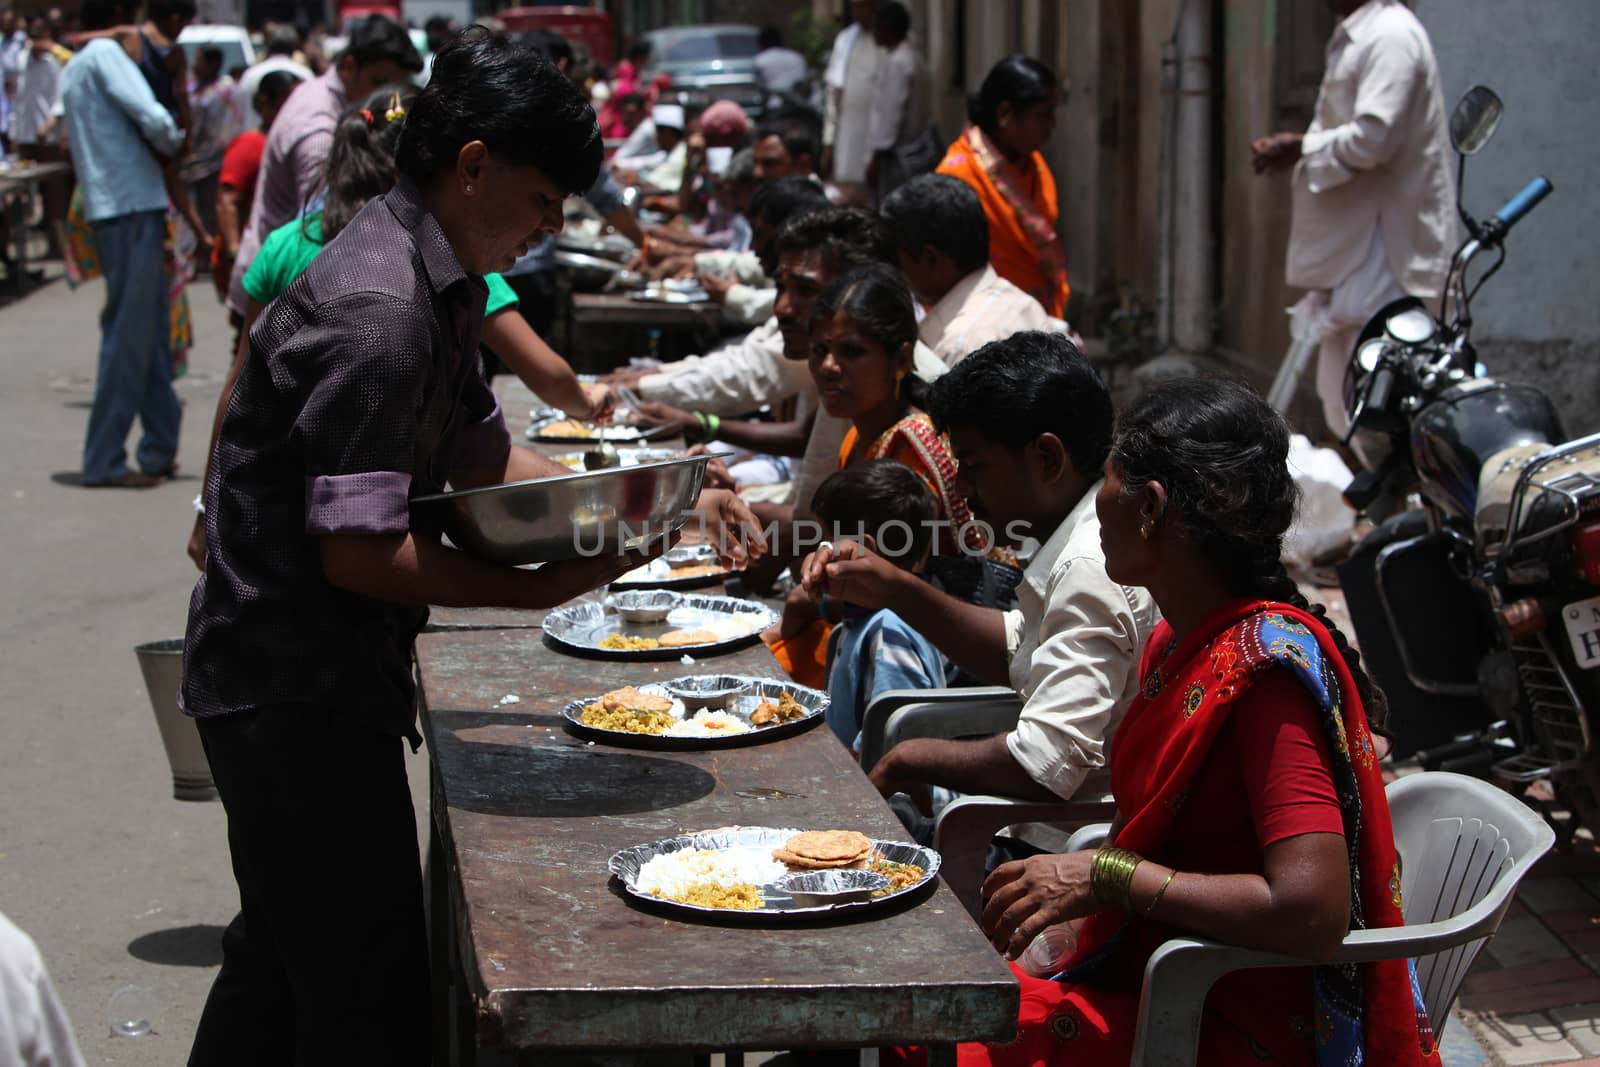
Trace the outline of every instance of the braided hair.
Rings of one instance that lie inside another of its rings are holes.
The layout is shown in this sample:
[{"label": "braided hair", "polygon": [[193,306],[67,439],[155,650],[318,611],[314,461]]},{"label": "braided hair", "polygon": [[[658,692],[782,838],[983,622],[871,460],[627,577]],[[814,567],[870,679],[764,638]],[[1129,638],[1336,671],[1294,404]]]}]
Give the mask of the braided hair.
[{"label": "braided hair", "polygon": [[1282,540],[1293,522],[1299,493],[1288,467],[1289,431],[1282,417],[1245,384],[1218,378],[1185,378],[1159,383],[1146,392],[1119,417],[1111,453],[1126,494],[1134,497],[1151,481],[1159,482],[1167,494],[1168,513],[1181,533],[1219,570],[1240,597],[1259,597],[1288,603],[1311,613],[1328,631],[1350,671],[1370,723],[1380,729],[1387,713],[1387,699],[1361,666],[1360,657],[1328,615],[1324,605],[1308,603],[1281,563]]}]

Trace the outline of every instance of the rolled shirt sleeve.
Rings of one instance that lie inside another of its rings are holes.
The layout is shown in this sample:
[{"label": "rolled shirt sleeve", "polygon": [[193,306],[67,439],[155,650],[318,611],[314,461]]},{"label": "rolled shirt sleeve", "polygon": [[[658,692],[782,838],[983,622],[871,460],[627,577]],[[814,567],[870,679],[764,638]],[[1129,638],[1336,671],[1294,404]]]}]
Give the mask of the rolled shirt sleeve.
[{"label": "rolled shirt sleeve", "polygon": [[[142,135],[157,152],[168,155],[176,153],[183,144],[183,136],[169,112],[160,104],[137,65],[130,60],[126,62],[103,61],[98,68],[107,94],[137,127]],[[126,58],[118,45],[118,54]]]},{"label": "rolled shirt sleeve", "polygon": [[504,470],[508,461],[511,439],[500,404],[480,375],[476,383],[469,384],[463,403],[468,420],[455,438],[451,470]]},{"label": "rolled shirt sleeve", "polygon": [[[1135,677],[1142,638],[1126,593],[1104,573],[1103,563],[1079,556],[1055,573],[1040,628],[1041,640],[1027,667],[1027,698],[1016,727],[1007,737],[1007,746],[1016,761],[1032,779],[1064,798],[1071,797],[1091,771],[1104,766],[1108,739],[1130,693],[1130,683]],[[1020,636],[1020,613],[1008,613],[1006,624],[1008,650]]]},{"label": "rolled shirt sleeve", "polygon": [[[290,430],[290,446],[301,456],[306,480],[305,531],[313,535],[336,533],[399,534],[409,531],[409,493],[418,444],[416,413],[423,397],[432,356],[429,324],[413,305],[396,298],[374,300],[371,294],[358,294],[341,301],[351,305],[340,329],[305,328],[269,357],[274,382],[280,389],[293,388],[299,379],[310,383],[309,393]],[[340,321],[335,313],[325,321]]]},{"label": "rolled shirt sleeve", "polygon": [[1408,120],[1423,85],[1426,58],[1417,54],[1416,43],[1407,35],[1378,35],[1373,41],[1358,82],[1353,119],[1330,129],[1308,131],[1301,144],[1309,188],[1314,194],[1346,184],[1359,172],[1373,169],[1393,159],[1411,126]]}]

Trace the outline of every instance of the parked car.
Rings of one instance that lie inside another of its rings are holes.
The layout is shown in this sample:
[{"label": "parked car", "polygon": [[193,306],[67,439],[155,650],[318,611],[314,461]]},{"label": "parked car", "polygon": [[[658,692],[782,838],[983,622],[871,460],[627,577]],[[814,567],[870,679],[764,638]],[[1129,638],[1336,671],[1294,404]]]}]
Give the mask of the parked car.
[{"label": "parked car", "polygon": [[185,52],[191,68],[199,52],[204,48],[215,47],[222,51],[224,59],[222,70],[226,73],[240,67],[247,67],[253,64],[260,58],[247,30],[237,25],[191,24],[182,30],[177,41]]},{"label": "parked car", "polygon": [[671,77],[674,90],[700,93],[712,100],[729,99],[741,105],[752,118],[758,118],[764,109],[763,95],[757,86],[753,58],[759,50],[756,27],[742,24],[714,24],[710,25],[676,27],[651,31],[644,38],[652,49],[645,77],[646,82],[663,72]]}]

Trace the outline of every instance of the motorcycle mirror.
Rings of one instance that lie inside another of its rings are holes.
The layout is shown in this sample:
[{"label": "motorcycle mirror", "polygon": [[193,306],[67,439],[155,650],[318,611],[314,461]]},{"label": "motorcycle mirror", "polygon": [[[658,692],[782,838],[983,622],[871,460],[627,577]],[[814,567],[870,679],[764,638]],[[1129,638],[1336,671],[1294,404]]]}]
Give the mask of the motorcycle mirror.
[{"label": "motorcycle mirror", "polygon": [[1399,342],[1407,344],[1421,344],[1427,342],[1434,336],[1436,325],[1433,317],[1422,308],[1410,307],[1389,317],[1385,322],[1385,331],[1388,336]]},{"label": "motorcycle mirror", "polygon": [[1485,86],[1479,85],[1467,90],[1456,106],[1450,119],[1450,137],[1455,150],[1463,156],[1475,155],[1486,145],[1495,133],[1503,113],[1503,103],[1494,91]]}]

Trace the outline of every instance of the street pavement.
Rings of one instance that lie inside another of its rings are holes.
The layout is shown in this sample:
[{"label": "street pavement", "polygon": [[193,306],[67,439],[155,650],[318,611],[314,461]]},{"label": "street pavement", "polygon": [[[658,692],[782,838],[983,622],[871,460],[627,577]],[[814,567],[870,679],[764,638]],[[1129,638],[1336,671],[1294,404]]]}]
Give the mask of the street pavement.
[{"label": "street pavement", "polygon": [[[220,954],[219,935],[237,907],[220,804],[177,801],[133,649],[142,642],[181,635],[196,572],[184,553],[231,332],[207,282],[189,289],[197,341],[188,375],[177,383],[185,408],[180,478],[147,491],[82,489],[76,483],[98,342],[99,282],[71,292],[51,262],[47,285],[0,309],[0,420],[12,444],[0,453],[0,536],[13,549],[0,594],[12,607],[0,621],[0,676],[9,699],[0,761],[0,909],[38,941],[89,1064],[166,1065],[184,1062]],[[1469,979],[1444,1044],[1448,1065],[1570,1063],[1600,1067],[1600,854],[1585,836],[1569,855],[1551,857],[1524,886],[1519,903]],[[110,1035],[105,1014],[112,993],[129,984],[151,991],[157,1007],[153,1034],[133,1039]],[[421,827],[426,810],[426,759],[418,753],[407,764]]]}]

